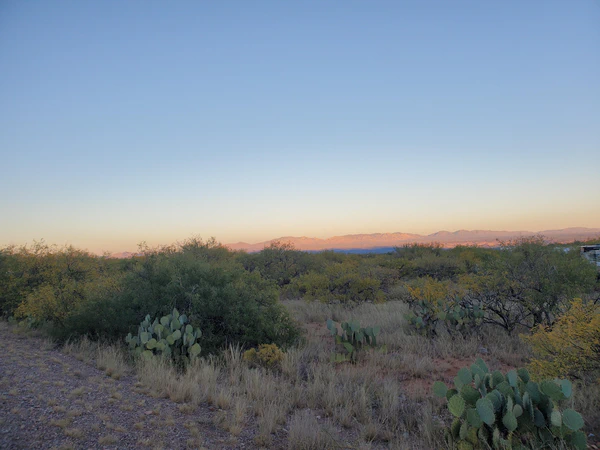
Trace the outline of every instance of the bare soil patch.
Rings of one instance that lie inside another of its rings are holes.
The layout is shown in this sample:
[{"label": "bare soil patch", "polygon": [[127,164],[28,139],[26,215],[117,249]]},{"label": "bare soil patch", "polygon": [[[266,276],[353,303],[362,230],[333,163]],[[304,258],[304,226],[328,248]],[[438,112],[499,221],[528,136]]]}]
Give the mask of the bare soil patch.
[{"label": "bare soil patch", "polygon": [[26,336],[4,323],[0,323],[0,449],[88,449],[92,448],[113,449],[133,449],[144,448],[185,449],[189,448],[226,449],[254,448],[251,432],[243,433],[236,437],[213,425],[213,416],[219,411],[207,405],[200,405],[191,412],[167,399],[152,397],[143,393],[134,374],[129,373],[117,381],[90,365],[62,353],[42,339]]}]

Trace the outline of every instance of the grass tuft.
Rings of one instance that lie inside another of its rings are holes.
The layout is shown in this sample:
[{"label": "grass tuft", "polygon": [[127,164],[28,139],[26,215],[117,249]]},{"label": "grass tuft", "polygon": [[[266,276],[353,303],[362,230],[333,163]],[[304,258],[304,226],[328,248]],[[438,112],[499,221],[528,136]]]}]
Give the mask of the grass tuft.
[{"label": "grass tuft", "polygon": [[120,379],[127,373],[128,367],[125,360],[125,357],[121,348],[113,345],[107,347],[103,346],[98,347],[96,358],[96,364],[97,368],[104,371],[106,375],[116,380]]},{"label": "grass tuft", "polygon": [[98,443],[101,445],[112,445],[117,443],[118,442],[118,438],[116,436],[112,435],[107,435],[102,436],[98,439]]}]

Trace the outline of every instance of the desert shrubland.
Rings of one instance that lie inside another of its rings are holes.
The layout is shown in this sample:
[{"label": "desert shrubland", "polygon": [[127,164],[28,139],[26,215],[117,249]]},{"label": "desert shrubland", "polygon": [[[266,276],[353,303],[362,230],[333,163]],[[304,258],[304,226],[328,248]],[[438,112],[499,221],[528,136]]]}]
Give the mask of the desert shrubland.
[{"label": "desert shrubland", "polygon": [[[540,237],[502,243],[496,250],[471,247],[444,249],[438,245],[409,245],[384,255],[353,255],[322,251],[312,255],[278,242],[255,254],[231,251],[214,241],[194,239],[173,246],[141,250],[139,255],[123,260],[95,256],[71,247],[59,248],[36,243],[33,246],[0,250],[0,313],[14,323],[14,331],[37,330],[56,339],[64,352],[97,367],[115,379],[134,374],[140,385],[135,389],[179,404],[179,411],[192,417],[201,404],[217,408],[212,422],[237,437],[247,427],[255,427],[254,445],[280,445],[283,438],[288,448],[389,447],[389,448],[443,448],[509,443],[525,408],[523,384],[542,382],[545,377],[570,379],[569,408],[557,409],[572,432],[553,433],[556,445],[581,442],[581,435],[598,426],[598,270],[575,251],[545,243]],[[504,395],[496,439],[492,419],[486,416],[489,436],[476,436],[482,426],[469,409],[495,389]],[[450,383],[462,373],[465,379],[448,406],[436,399],[431,390],[434,380]],[[559,415],[543,410],[548,430],[557,425]],[[512,369],[528,367],[532,378],[521,371],[515,382]],[[59,424],[75,437],[80,433],[70,423]],[[481,375],[472,365],[480,358],[486,363]],[[100,437],[101,444],[110,444],[112,435]],[[554,387],[544,383],[549,399]],[[470,381],[460,367],[469,367]]]}]

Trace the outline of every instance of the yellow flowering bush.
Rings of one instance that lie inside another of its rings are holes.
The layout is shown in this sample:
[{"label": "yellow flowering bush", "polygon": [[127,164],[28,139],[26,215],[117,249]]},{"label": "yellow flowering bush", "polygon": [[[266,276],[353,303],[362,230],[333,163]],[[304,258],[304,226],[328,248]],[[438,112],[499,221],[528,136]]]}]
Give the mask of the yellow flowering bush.
[{"label": "yellow flowering bush", "polygon": [[452,294],[453,290],[449,281],[439,281],[429,277],[424,277],[418,279],[410,285],[407,285],[407,289],[413,301],[426,301],[432,304],[438,304],[444,301],[446,297]]},{"label": "yellow flowering bush", "polygon": [[272,369],[279,368],[284,356],[284,352],[278,348],[276,344],[260,344],[257,351],[256,349],[252,348],[243,353],[243,359],[252,365],[266,367],[264,368]]},{"label": "yellow flowering bush", "polygon": [[586,304],[579,297],[572,301],[571,307],[550,327],[541,325],[534,328],[532,335],[522,337],[526,342],[530,343],[537,357],[531,361],[530,369],[538,377],[582,377],[597,374],[600,369],[600,304]]}]

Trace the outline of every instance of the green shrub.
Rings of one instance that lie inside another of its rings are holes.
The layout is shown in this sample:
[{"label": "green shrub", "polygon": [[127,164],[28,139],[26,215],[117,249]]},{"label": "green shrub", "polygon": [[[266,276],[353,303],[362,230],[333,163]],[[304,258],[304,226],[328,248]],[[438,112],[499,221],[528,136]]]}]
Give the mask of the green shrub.
[{"label": "green shrub", "polygon": [[167,314],[174,308],[188,312],[189,321],[193,326],[201,329],[203,334],[202,343],[203,354],[220,352],[227,343],[238,343],[249,348],[268,342],[282,346],[291,345],[299,338],[299,329],[278,300],[277,288],[257,273],[249,273],[231,260],[212,262],[190,251],[171,252],[159,252],[146,256],[123,281],[117,304],[127,310],[134,304],[136,324],[140,322],[147,312],[154,317]]},{"label": "green shrub", "polygon": [[426,256],[422,256],[411,261],[410,268],[410,273],[411,277],[421,277],[428,276],[438,280],[451,279],[464,272],[464,268],[460,261],[456,258],[445,255],[443,256],[428,255]]},{"label": "green shrub", "polygon": [[258,253],[250,254],[242,254],[240,258],[245,269],[250,272],[255,271],[259,272],[263,278],[274,282],[280,287],[290,284],[292,280],[303,274],[307,273],[314,264],[316,258],[308,253],[298,250],[290,243],[275,241]]},{"label": "green shrub", "polygon": [[17,250],[13,247],[7,247],[0,250],[0,317],[4,318],[12,316],[22,300],[25,293],[23,275],[23,267],[22,260],[19,256]]},{"label": "green shrub", "polygon": [[479,359],[470,367],[461,368],[454,380],[454,387],[450,389],[442,382],[435,382],[433,386],[434,395],[447,398],[448,408],[454,419],[451,425],[446,431],[446,439],[451,447],[461,449],[520,449],[548,447],[562,443],[576,449],[586,449],[586,435],[581,430],[584,424],[582,416],[572,409],[559,407],[562,401],[571,398],[572,386],[568,380],[546,380],[536,383],[532,381],[526,369],[511,370],[505,375],[499,371],[490,372],[483,360]]},{"label": "green shrub", "polygon": [[566,252],[561,248],[545,244],[543,237],[539,236],[501,243],[501,248],[484,259],[479,270],[475,273],[461,278],[461,282],[486,310],[486,322],[503,328],[510,334],[519,326],[530,328],[539,324],[552,325],[556,317],[566,310],[571,299],[592,291],[596,280],[597,272],[595,267],[583,258],[576,249]]},{"label": "green shrub", "polygon": [[219,353],[228,343],[236,343],[248,347],[255,347],[263,343],[275,343],[280,346],[290,346],[300,338],[299,328],[279,301],[277,288],[273,283],[263,279],[258,272],[248,273],[227,249],[210,242],[203,244],[196,240],[175,248],[171,247],[154,250],[146,249],[144,255],[123,262],[118,278],[113,278],[111,284],[99,285],[97,291],[91,289],[86,300],[73,312],[65,323],[66,336],[88,335],[95,338],[120,340],[128,333],[137,334],[139,324],[147,316],[160,317],[170,314],[174,308],[186,312],[191,325],[202,330],[202,354]]},{"label": "green shrub", "polygon": [[381,288],[381,281],[373,276],[367,271],[363,271],[356,259],[349,259],[341,263],[328,264],[322,272],[309,272],[296,278],[288,289],[288,296],[295,294],[308,300],[318,300],[323,302],[346,303],[381,302],[385,301],[385,295]]},{"label": "green shrub", "polygon": [[428,244],[424,243],[412,243],[410,244],[406,244],[401,247],[396,247],[394,250],[394,255],[397,257],[405,258],[409,260],[413,260],[421,257],[430,256],[440,256],[444,250],[441,243],[432,243]]},{"label": "green shrub", "polygon": [[[59,335],[64,333],[66,323],[78,308],[87,303],[89,290],[111,276],[114,268],[103,259],[71,246],[59,247],[46,245],[42,242],[36,242],[30,247],[24,246],[18,249],[14,248],[0,252],[0,270],[2,274],[0,278],[0,302],[5,313],[12,314],[19,319],[23,319],[34,326],[46,325]],[[20,301],[15,308],[15,296]]]}]

